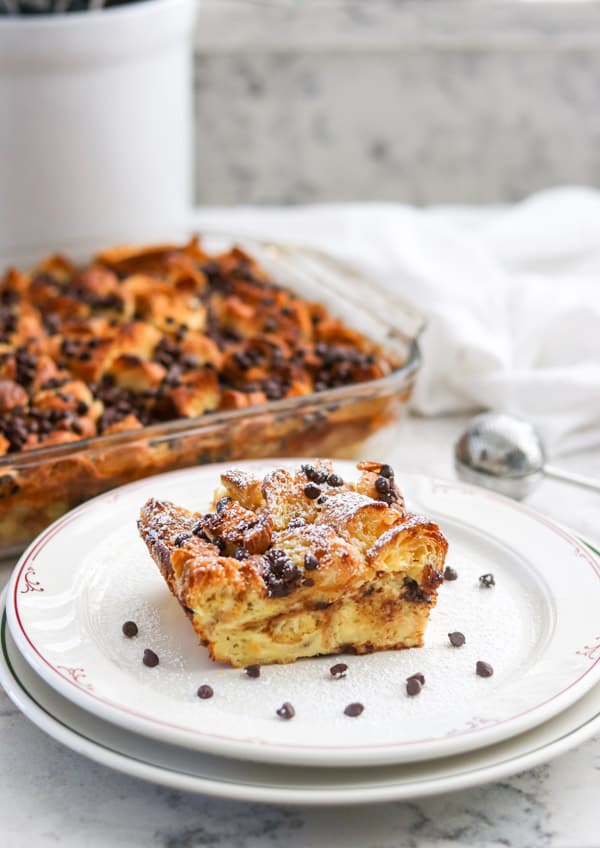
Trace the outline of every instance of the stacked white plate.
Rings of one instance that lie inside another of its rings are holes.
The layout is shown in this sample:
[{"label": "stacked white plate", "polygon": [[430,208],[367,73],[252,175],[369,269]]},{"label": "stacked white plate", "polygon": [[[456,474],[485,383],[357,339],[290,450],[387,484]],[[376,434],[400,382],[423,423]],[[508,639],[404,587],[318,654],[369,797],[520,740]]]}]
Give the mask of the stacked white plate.
[{"label": "stacked white plate", "polygon": [[[16,705],[39,727],[72,749],[117,770],[172,787],[224,797],[267,802],[309,804],[367,803],[429,795],[495,780],[556,757],[600,730],[600,555],[591,546],[525,506],[463,484],[404,474],[399,480],[410,510],[436,519],[450,542],[448,561],[459,577],[442,585],[423,648],[358,657],[307,659],[288,666],[264,666],[258,678],[211,662],[138,538],[135,522],[141,506],[152,495],[198,510],[207,509],[221,466],[206,466],[145,479],[98,497],[60,519],[39,537],[18,562],[2,601],[0,681]],[[416,697],[407,696],[405,679],[419,671],[427,683]],[[263,473],[274,464],[296,465],[299,461],[239,463]],[[297,713],[292,720],[281,720],[275,711],[287,700]],[[474,672],[479,659],[493,665],[494,675],[483,679]],[[147,647],[159,655],[159,665],[150,668],[141,661]],[[338,462],[335,469],[348,480],[357,473],[351,463]],[[138,624],[138,636],[125,638],[121,625],[130,619]],[[349,670],[338,680],[328,670],[342,658]],[[343,711],[353,701],[364,704],[363,714],[352,718]],[[464,632],[466,643],[456,649],[447,638],[452,631]],[[213,698],[201,700],[196,692],[203,683],[213,688]],[[488,588],[478,580],[483,573],[493,573],[495,584]]]}]

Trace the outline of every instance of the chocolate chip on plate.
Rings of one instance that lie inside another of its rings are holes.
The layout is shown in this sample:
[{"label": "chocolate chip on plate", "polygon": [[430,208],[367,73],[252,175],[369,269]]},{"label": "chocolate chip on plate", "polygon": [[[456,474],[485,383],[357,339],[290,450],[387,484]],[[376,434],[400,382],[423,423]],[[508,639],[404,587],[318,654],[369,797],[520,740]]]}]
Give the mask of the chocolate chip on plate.
[{"label": "chocolate chip on plate", "polygon": [[255,679],[259,677],[261,673],[261,669],[260,665],[256,664],[252,664],[245,668],[245,672],[248,677]]},{"label": "chocolate chip on plate", "polygon": [[364,710],[364,705],[359,702],[353,702],[346,706],[344,710],[344,714],[351,717],[356,717],[360,715]]},{"label": "chocolate chip on plate", "polygon": [[314,500],[321,495],[321,489],[316,484],[312,483],[308,483],[303,489],[304,493],[309,499]]},{"label": "chocolate chip on plate", "polygon": [[348,668],[347,664],[343,663],[339,663],[334,665],[330,668],[330,675],[336,679],[341,679],[339,678],[345,677]]},{"label": "chocolate chip on plate", "polygon": [[295,710],[293,706],[288,702],[284,702],[280,708],[278,708],[276,712],[279,717],[285,720],[291,720],[295,715]]},{"label": "chocolate chip on plate", "polygon": [[486,573],[479,577],[479,582],[481,586],[486,588],[490,588],[495,585],[495,580],[494,575],[490,573]]},{"label": "chocolate chip on plate", "polygon": [[406,679],[408,683],[408,681],[415,679],[423,686],[425,685],[425,676],[421,673],[415,673]]},{"label": "chocolate chip on plate", "polygon": [[407,679],[406,685],[406,689],[407,695],[412,696],[418,695],[422,691],[423,685],[417,677],[413,675],[413,677]]},{"label": "chocolate chip on plate", "polygon": [[465,637],[463,633],[458,631],[455,631],[448,634],[449,642],[450,640],[451,645],[455,647],[459,647],[465,644]]},{"label": "chocolate chip on plate", "polygon": [[145,649],[143,656],[143,664],[149,667],[156,667],[159,663],[159,658],[155,652],[150,649]]},{"label": "chocolate chip on plate", "polygon": [[198,688],[197,692],[197,696],[201,699],[208,699],[213,697],[214,692],[211,686],[207,684],[203,684]]},{"label": "chocolate chip on plate", "polygon": [[126,621],[122,626],[122,631],[124,635],[128,638],[135,637],[138,633],[138,629],[137,624],[133,621]]},{"label": "chocolate chip on plate", "polygon": [[488,663],[484,661],[477,661],[476,666],[476,674],[481,677],[487,678],[492,676],[494,672],[493,667]]},{"label": "chocolate chip on plate", "polygon": [[444,571],[444,581],[454,581],[458,578],[458,574],[456,570],[450,566],[447,566]]}]

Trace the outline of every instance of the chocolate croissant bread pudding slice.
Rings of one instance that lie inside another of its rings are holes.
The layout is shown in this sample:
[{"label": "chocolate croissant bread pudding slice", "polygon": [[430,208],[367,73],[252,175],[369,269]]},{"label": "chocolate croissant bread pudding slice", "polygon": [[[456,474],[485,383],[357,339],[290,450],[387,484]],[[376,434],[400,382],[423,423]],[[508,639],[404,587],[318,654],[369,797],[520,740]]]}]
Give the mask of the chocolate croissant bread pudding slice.
[{"label": "chocolate croissant bread pudding slice", "polygon": [[438,526],[427,518],[407,513],[390,467],[373,462],[359,462],[360,475],[356,483],[346,483],[327,461],[304,465],[295,473],[279,467],[261,479],[248,472],[234,469],[223,474],[214,496],[213,511],[203,515],[154,498],[144,504],[138,524],[139,532],[174,596],[178,599],[213,659],[237,667],[258,663],[290,663],[301,657],[348,652],[362,654],[382,650],[422,646],[430,611],[442,580],[447,543]]}]

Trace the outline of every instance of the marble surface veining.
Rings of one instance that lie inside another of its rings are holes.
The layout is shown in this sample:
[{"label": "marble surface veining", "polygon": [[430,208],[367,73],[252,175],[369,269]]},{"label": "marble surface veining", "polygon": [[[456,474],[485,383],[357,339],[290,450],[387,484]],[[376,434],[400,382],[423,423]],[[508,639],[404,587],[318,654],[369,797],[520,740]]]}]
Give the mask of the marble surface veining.
[{"label": "marble surface veining", "polygon": [[[368,807],[344,807],[317,809],[270,806],[216,800],[163,788],[118,774],[72,753],[40,732],[14,709],[5,694],[0,691],[0,845],[4,848],[33,848],[59,845],[68,848],[102,848],[116,845],[131,848],[344,848],[550,848],[598,848],[600,841],[597,806],[600,789],[600,736],[548,764],[489,785],[427,799]],[[424,420],[411,417],[398,426],[396,446],[388,460],[400,468],[452,477],[450,446],[464,425],[464,418]],[[548,480],[532,496],[529,503],[598,540],[597,495]],[[600,455],[583,454],[560,459],[569,468],[600,476]],[[0,583],[8,578],[9,566],[0,569]]]},{"label": "marble surface veining", "polygon": [[354,200],[390,200],[421,204],[445,202],[493,202],[519,199],[540,188],[563,183],[600,184],[600,123],[596,106],[600,75],[600,3],[502,2],[365,2],[238,2],[212,3],[199,17],[195,63],[196,151],[196,200],[203,204],[266,203],[280,204]]}]

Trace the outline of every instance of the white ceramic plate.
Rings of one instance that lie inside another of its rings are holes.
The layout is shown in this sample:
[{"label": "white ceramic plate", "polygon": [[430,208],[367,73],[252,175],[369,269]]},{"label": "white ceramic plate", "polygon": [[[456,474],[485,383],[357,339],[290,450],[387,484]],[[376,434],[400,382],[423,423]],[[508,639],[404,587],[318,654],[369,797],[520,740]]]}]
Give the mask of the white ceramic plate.
[{"label": "white ceramic plate", "polygon": [[[309,660],[286,666],[266,667],[258,680],[211,662],[138,538],[135,523],[141,504],[152,495],[200,509],[207,508],[220,466],[206,466],[139,481],[95,499],[59,520],[37,539],[18,563],[11,581],[7,609],[10,630],[27,662],[59,693],[100,718],[158,740],[225,756],[302,765],[368,765],[419,760],[462,752],[506,739],[556,715],[588,691],[600,677],[598,613],[600,606],[600,567],[595,557],[569,533],[521,505],[464,484],[439,482],[423,476],[403,475],[399,481],[411,509],[437,518],[450,541],[449,562],[459,571],[459,580],[444,585],[422,649],[348,658],[348,677],[333,681],[328,673],[332,658]],[[419,697],[406,697],[404,679],[421,670],[428,681]],[[294,721],[280,721],[274,711],[287,699],[297,708]],[[140,636],[130,641],[121,636],[121,623],[129,618],[138,622]],[[475,662],[481,658],[494,665],[495,675],[485,680],[475,675]],[[140,662],[146,646],[159,653],[161,665],[150,670]],[[365,712],[354,720],[342,714],[345,706],[353,701],[364,702]],[[468,643],[458,650],[449,646],[447,632],[464,631]],[[479,588],[478,574],[494,572],[497,586],[490,589]],[[216,696],[201,702],[195,692],[201,683],[210,683]],[[354,471],[352,464],[338,462],[336,468],[348,479]],[[273,464],[249,463],[262,472]]]},{"label": "white ceramic plate", "polygon": [[[546,762],[580,744],[600,731],[600,685],[558,716],[530,731],[496,745],[458,756],[412,764],[357,769],[289,767],[259,764],[216,757],[149,740],[101,720],[64,699],[38,677],[19,653],[6,627],[6,619],[3,615],[0,627],[0,682],[12,700],[30,720],[46,733],[74,751],[95,761],[129,775],[177,789],[214,796],[254,802],[313,805],[367,804],[420,797],[467,788],[502,778]],[[0,598],[0,610],[5,606]]]}]

